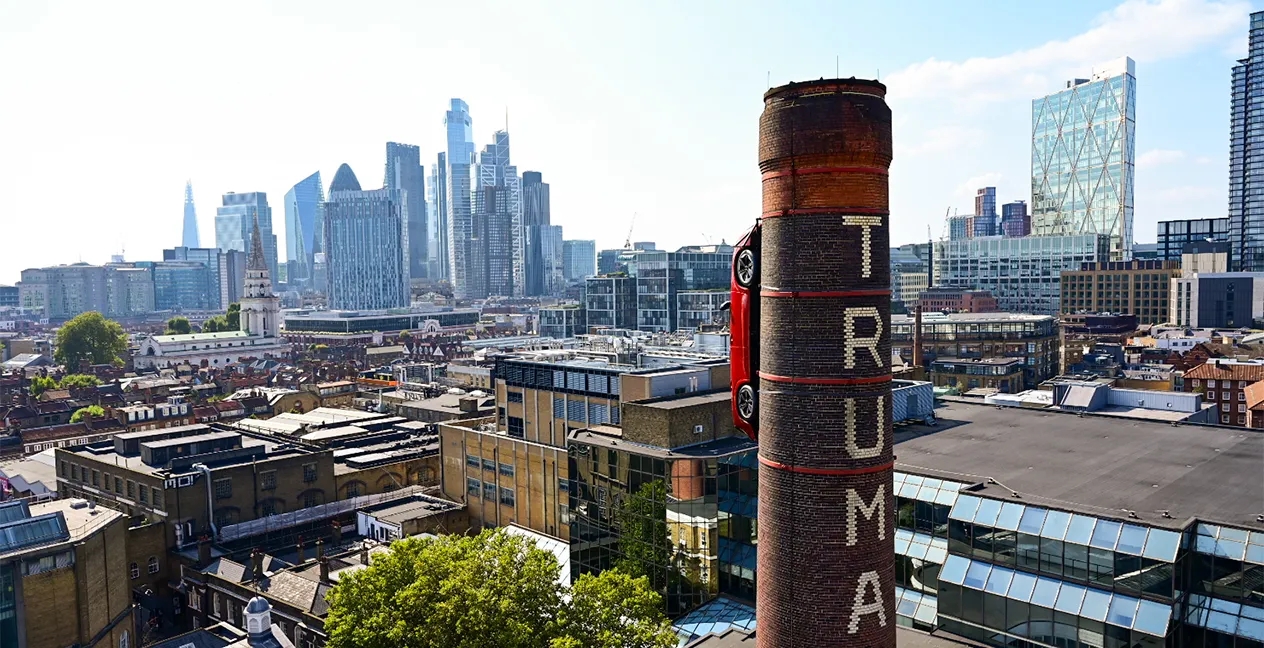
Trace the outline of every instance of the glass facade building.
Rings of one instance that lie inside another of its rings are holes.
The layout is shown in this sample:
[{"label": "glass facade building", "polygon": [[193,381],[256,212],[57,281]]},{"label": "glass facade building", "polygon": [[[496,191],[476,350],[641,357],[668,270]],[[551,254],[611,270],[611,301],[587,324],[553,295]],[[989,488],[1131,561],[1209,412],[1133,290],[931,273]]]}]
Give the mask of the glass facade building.
[{"label": "glass facade building", "polygon": [[565,280],[569,282],[582,281],[596,274],[596,240],[564,240],[562,249],[563,257],[563,275]]},{"label": "glass facade building", "polygon": [[447,172],[446,153],[438,153],[436,164],[432,167],[427,186],[427,215],[428,223],[427,232],[430,239],[428,246],[429,277],[438,280],[448,280],[450,267],[447,195]]},{"label": "glass facade building", "polygon": [[206,289],[210,292],[207,301],[208,308],[217,310],[226,308],[231,300],[225,285],[229,276],[226,266],[226,255],[217,248],[189,248],[184,246],[163,250],[163,261],[177,261],[196,262],[205,266],[209,274]]},{"label": "glass facade building", "polygon": [[565,289],[566,283],[564,276],[564,248],[563,231],[560,225],[528,225],[527,232],[527,247],[528,259],[527,270],[528,290],[530,295],[550,295],[559,294]]},{"label": "glass facade building", "polygon": [[370,310],[407,307],[410,303],[408,221],[401,191],[387,189],[360,191],[351,170],[344,163],[331,186],[328,201],[324,204],[326,253],[329,308],[336,310]]},{"label": "glass facade building", "polygon": [[200,241],[194,201],[192,192],[191,181],[186,182],[183,221],[182,226],[182,246],[189,247],[195,248],[200,247]]},{"label": "glass facade building", "polygon": [[219,309],[219,289],[217,273],[208,268],[204,263],[193,261],[138,262],[137,267],[149,267],[152,271],[154,309],[160,311],[214,310]]},{"label": "glass facade building", "polygon": [[472,135],[472,121],[466,101],[453,98],[445,117],[445,127],[447,135],[446,196],[446,218],[447,222],[450,280],[456,298],[468,298],[472,296],[469,285],[472,270],[469,249],[477,244],[473,239],[473,215],[474,163],[475,150]]},{"label": "glass facade building", "polygon": [[318,243],[317,238],[323,225],[319,213],[325,198],[320,172],[317,171],[295,185],[285,194],[284,201],[286,232],[286,252],[290,272],[287,276],[287,282],[293,284],[296,279],[307,279],[311,277],[313,259]]},{"label": "glass facade building", "polygon": [[985,187],[977,190],[975,200],[975,219],[973,225],[973,235],[977,237],[998,235],[996,192],[996,187]]},{"label": "glass facade building", "polygon": [[1038,236],[1066,235],[1099,233],[1109,235],[1111,260],[1130,260],[1133,240],[1134,142],[1135,118],[1135,67],[1131,58],[1122,58],[1094,71],[1092,78],[1068,81],[1065,89],[1032,102],[1032,232]]},{"label": "glass facade building", "polygon": [[1249,56],[1239,61],[1232,71],[1232,97],[1230,134],[1229,239],[1231,246],[1230,260],[1233,271],[1264,272],[1264,12],[1254,12],[1250,18]]},{"label": "glass facade building", "polygon": [[677,292],[722,289],[730,286],[733,249],[727,245],[701,247],[693,246],[680,248],[675,252],[660,250],[640,250],[629,256],[628,273],[636,278],[637,320],[636,326],[639,330],[668,332],[674,330],[677,324]]},{"label": "glass facade building", "polygon": [[1020,200],[1004,204],[1002,208],[1001,225],[1001,235],[1008,237],[1021,237],[1031,235],[1031,218],[1025,202]]},{"label": "glass facade building", "polygon": [[272,214],[265,192],[234,193],[230,192],[222,196],[222,206],[218,208],[215,222],[216,238],[216,245],[221,251],[236,250],[247,254],[252,244],[251,239],[254,223],[257,218],[265,256],[271,277],[278,277],[277,239],[272,230]]},{"label": "glass facade building", "polygon": [[[552,279],[553,263],[552,253],[561,254],[561,247],[560,239],[555,250],[551,245],[552,230],[544,230],[545,227],[552,227],[551,222],[549,184],[542,181],[542,173],[528,170],[522,174],[523,215],[522,221],[525,232],[524,251],[526,284],[526,294],[530,296],[549,295],[562,289]],[[556,225],[556,232],[560,238],[561,226]]]},{"label": "glass facade building", "polygon": [[426,210],[425,172],[421,164],[419,146],[389,142],[386,146],[386,164],[384,189],[401,191],[409,230],[409,270],[411,278],[424,278],[428,276],[428,247],[429,237]]},{"label": "glass facade building", "polygon": [[1001,310],[1014,313],[1058,314],[1060,305],[1060,277],[1063,270],[1079,270],[1082,264],[1106,261],[1109,255],[1109,237],[1097,233],[1060,236],[1037,236],[1017,238],[992,237],[959,241],[936,241],[933,259],[936,286],[988,290],[995,297]]},{"label": "glass facade building", "polygon": [[585,300],[586,320],[589,328],[602,327],[621,329],[636,329],[637,308],[636,279],[625,276],[599,276],[585,279]]},{"label": "glass facade building", "polygon": [[1160,221],[1157,225],[1157,259],[1180,261],[1186,243],[1210,240],[1217,241],[1227,241],[1230,228],[1230,218],[1209,218],[1207,219],[1191,219]]}]

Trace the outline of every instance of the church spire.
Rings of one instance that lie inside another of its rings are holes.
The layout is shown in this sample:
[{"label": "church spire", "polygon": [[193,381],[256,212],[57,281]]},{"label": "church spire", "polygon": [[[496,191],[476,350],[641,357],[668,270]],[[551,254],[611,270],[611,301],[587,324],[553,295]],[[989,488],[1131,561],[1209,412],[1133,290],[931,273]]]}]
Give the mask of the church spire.
[{"label": "church spire", "polygon": [[264,271],[268,271],[268,266],[263,247],[260,230],[258,215],[255,216],[251,241],[251,248],[247,264],[247,270]]}]

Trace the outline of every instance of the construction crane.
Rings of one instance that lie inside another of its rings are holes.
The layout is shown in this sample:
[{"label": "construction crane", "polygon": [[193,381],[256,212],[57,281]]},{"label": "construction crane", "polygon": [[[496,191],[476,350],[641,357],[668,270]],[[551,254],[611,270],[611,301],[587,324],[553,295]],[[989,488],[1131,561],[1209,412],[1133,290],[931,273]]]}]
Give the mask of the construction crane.
[{"label": "construction crane", "polygon": [[635,211],[630,223],[628,233],[625,242],[625,249],[632,249],[632,240],[631,240],[637,214]]}]

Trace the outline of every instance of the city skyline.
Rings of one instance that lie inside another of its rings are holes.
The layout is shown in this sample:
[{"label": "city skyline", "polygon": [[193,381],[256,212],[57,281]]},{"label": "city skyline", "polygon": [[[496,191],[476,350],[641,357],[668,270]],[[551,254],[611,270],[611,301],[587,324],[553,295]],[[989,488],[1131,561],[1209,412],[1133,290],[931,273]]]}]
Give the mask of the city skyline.
[{"label": "city skyline", "polygon": [[[522,58],[521,73],[506,76],[500,63],[473,56],[421,84],[382,83],[374,90],[372,114],[358,101],[310,105],[300,114],[286,108],[290,85],[380,60],[399,60],[403,44],[365,32],[321,55],[331,66],[260,85],[261,98],[244,106],[212,88],[209,79],[257,73],[261,79],[315,51],[277,28],[288,16],[280,8],[264,14],[247,29],[260,38],[240,50],[213,58],[196,51],[230,16],[168,6],[140,17],[99,15],[91,5],[66,13],[42,7],[5,6],[0,28],[0,53],[27,51],[33,64],[0,75],[0,88],[33,100],[0,108],[0,124],[25,124],[21,133],[0,126],[0,138],[13,153],[0,162],[0,175],[23,190],[9,209],[26,214],[53,180],[44,171],[73,148],[86,150],[85,165],[101,170],[72,187],[56,187],[65,200],[40,210],[65,223],[63,242],[53,250],[18,249],[0,260],[0,283],[12,283],[23,268],[80,261],[101,263],[124,249],[128,259],[153,259],[180,240],[176,186],[191,177],[205,198],[245,188],[283,195],[297,177],[346,162],[357,168],[380,168],[383,143],[401,140],[419,145],[423,164],[446,150],[441,115],[453,96],[469,102],[474,142],[483,145],[512,118],[520,169],[544,171],[554,187],[552,223],[565,226],[568,237],[598,240],[598,249],[621,245],[634,212],[638,214],[633,238],[657,240],[663,248],[738,238],[735,215],[756,196],[758,184],[743,163],[755,150],[748,127],[760,108],[748,96],[789,79],[832,75],[837,55],[843,75],[876,76],[890,87],[897,132],[892,178],[893,244],[924,240],[928,224],[938,239],[945,206],[968,212],[975,188],[996,185],[998,202],[1029,200],[1030,104],[1095,63],[1126,55],[1136,60],[1139,83],[1135,239],[1152,242],[1159,219],[1224,216],[1227,203],[1228,132],[1231,68],[1246,53],[1247,2],[1124,2],[1110,10],[1088,2],[1071,3],[1044,17],[1038,37],[1013,27],[1030,23],[1026,9],[989,12],[996,31],[986,44],[952,39],[943,26],[978,13],[925,4],[898,16],[883,7],[836,8],[804,2],[787,22],[754,5],[725,20],[725,35],[702,47],[674,42],[709,18],[704,8],[654,5],[595,11],[564,18],[500,5],[472,12],[509,13],[501,23],[573,32],[579,24],[617,18],[614,33],[575,40],[513,37],[504,46]],[[769,23],[778,35],[824,33],[843,12],[890,27],[852,39],[795,37],[804,46],[787,54],[752,37]],[[200,25],[197,31],[166,44],[172,56],[134,66],[150,50],[112,39],[110,48],[97,43],[100,34],[140,29],[166,40],[158,25],[168,20]],[[124,212],[111,205],[77,210],[122,180],[115,169],[128,169],[127,182],[140,197]],[[697,159],[702,150],[708,158],[689,173],[666,177],[654,170],[655,159]],[[174,78],[171,99],[137,95],[142,80],[155,75]],[[66,39],[97,52],[84,68],[76,49],[40,58]],[[85,91],[104,94],[95,113],[80,114],[74,97]],[[425,57],[451,46],[451,34],[411,46]],[[21,219],[10,237],[35,238],[41,219]],[[655,24],[651,56],[628,56],[647,44],[637,36]],[[911,35],[899,51],[875,45],[896,33]],[[205,206],[198,226],[202,241],[214,239]],[[594,79],[580,94],[566,92],[574,78]],[[337,26],[306,14],[317,34]],[[144,130],[126,144],[111,133]],[[178,122],[188,137],[167,137]],[[277,238],[284,240],[283,222],[274,216]],[[119,222],[144,226],[125,233]],[[189,70],[168,75],[168,65]],[[652,178],[658,190],[642,191]]]}]

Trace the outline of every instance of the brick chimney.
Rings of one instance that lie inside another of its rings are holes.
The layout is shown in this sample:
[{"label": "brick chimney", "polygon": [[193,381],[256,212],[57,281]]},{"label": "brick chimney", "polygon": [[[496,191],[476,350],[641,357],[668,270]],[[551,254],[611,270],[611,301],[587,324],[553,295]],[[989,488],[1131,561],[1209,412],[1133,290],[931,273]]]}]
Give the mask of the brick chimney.
[{"label": "brick chimney", "polygon": [[763,200],[760,326],[759,537],[757,607],[759,648],[895,648],[893,514],[888,170],[892,157],[891,116],[881,82],[851,78],[790,84],[767,91],[759,129],[759,154]]},{"label": "brick chimney", "polygon": [[263,554],[261,550],[256,547],[252,552],[251,556],[252,562],[252,569],[253,579],[256,581],[262,580],[264,576],[263,563]]},{"label": "brick chimney", "polygon": [[211,541],[209,536],[203,535],[198,538],[198,567],[206,567],[211,561]]}]

